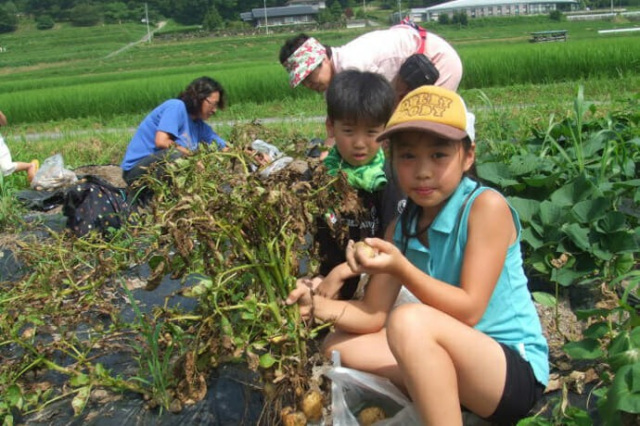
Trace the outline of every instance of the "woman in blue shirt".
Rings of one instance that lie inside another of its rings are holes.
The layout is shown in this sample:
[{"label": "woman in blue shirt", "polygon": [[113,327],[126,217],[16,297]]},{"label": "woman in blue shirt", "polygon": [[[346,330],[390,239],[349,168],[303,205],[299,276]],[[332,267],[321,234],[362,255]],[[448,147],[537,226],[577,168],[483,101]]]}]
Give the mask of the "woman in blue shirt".
[{"label": "woman in blue shirt", "polygon": [[366,238],[369,248],[349,242],[346,257],[352,272],[371,274],[364,297],[357,302],[326,299],[300,284],[287,298],[287,304],[298,303],[303,318],[314,317],[333,322],[336,331],[328,336],[324,344],[325,351],[339,350],[344,366],[385,376],[410,395],[424,424],[437,425],[462,425],[461,406],[494,423],[513,424],[526,415],[540,397],[549,378],[548,347],[527,285],[520,248],[520,225],[517,213],[502,195],[466,176],[475,163],[475,148],[468,115],[462,98],[453,91],[436,86],[423,86],[410,92],[402,100],[378,140],[388,139],[397,184],[408,198],[405,210],[387,230],[385,239]]},{"label": "woman in blue shirt", "polygon": [[176,99],[167,100],[157,107],[144,118],[130,142],[121,165],[124,180],[131,186],[145,173],[150,165],[161,160],[172,160],[184,155],[189,155],[202,143],[210,144],[214,141],[219,149],[226,148],[226,143],[206,122],[219,108],[223,109],[225,105],[225,92],[220,83],[210,77],[200,77],[189,84],[184,91],[180,93]]}]

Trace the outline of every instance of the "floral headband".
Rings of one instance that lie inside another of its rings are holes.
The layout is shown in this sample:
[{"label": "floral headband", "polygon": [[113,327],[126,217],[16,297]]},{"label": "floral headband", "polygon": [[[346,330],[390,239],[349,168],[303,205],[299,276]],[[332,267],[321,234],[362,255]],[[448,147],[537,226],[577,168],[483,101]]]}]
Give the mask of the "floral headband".
[{"label": "floral headband", "polygon": [[307,76],[321,64],[326,54],[326,48],[314,38],[310,37],[285,61],[284,65],[289,73],[290,84],[293,89],[300,84]]}]

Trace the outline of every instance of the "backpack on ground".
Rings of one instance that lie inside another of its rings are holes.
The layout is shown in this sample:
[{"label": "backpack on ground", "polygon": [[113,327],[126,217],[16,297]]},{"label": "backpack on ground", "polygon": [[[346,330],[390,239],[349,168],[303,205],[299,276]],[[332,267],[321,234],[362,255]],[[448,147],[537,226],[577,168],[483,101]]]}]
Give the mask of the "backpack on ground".
[{"label": "backpack on ground", "polygon": [[64,196],[62,211],[67,218],[67,226],[78,238],[94,230],[99,232],[103,237],[108,235],[113,229],[119,229],[127,219],[130,210],[126,197],[126,191],[110,184],[100,177],[90,175],[86,175],[77,183],[69,187]]}]

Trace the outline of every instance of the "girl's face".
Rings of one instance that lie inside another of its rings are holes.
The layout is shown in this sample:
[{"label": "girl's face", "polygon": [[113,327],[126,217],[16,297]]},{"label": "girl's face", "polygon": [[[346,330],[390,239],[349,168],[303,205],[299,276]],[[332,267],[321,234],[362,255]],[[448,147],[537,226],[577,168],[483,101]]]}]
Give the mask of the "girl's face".
[{"label": "girl's face", "polygon": [[317,92],[321,93],[326,91],[333,75],[333,68],[330,60],[325,56],[321,64],[314,69],[302,82],[302,85],[308,88]]},{"label": "girl's face", "polygon": [[393,163],[400,188],[432,219],[433,219],[460,183],[464,173],[470,169],[475,159],[475,144],[468,150],[464,149],[461,142],[445,140],[429,133],[411,131],[398,134],[393,139],[391,146],[393,153]]},{"label": "girl's face", "polygon": [[213,115],[216,113],[220,100],[220,93],[216,91],[211,93],[203,101],[200,108],[200,118],[205,121],[209,119]]}]

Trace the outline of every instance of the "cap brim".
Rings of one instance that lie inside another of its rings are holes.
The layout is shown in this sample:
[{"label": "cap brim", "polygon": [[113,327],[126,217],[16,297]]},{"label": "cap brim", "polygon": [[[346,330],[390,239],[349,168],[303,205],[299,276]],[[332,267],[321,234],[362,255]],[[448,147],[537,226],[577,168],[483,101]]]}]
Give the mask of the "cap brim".
[{"label": "cap brim", "polygon": [[377,141],[382,141],[389,138],[393,134],[404,131],[415,131],[426,132],[451,140],[461,140],[468,136],[467,132],[447,125],[438,123],[421,121],[411,121],[395,125],[382,132],[377,138]]}]

